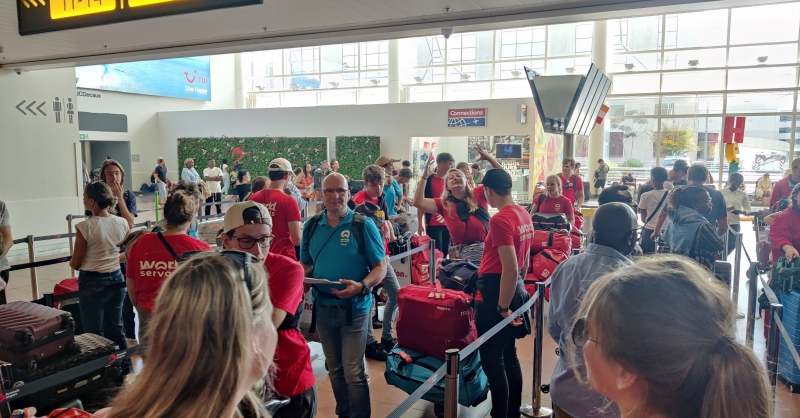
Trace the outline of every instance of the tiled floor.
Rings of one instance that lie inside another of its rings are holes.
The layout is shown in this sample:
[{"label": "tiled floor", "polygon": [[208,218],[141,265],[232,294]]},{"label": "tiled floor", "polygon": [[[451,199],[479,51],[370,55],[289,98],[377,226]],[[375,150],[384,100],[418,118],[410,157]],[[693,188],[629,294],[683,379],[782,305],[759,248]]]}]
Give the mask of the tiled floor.
[{"label": "tiled floor", "polygon": [[[371,379],[370,384],[373,417],[384,417],[394,410],[407,396],[404,392],[386,383],[384,376],[385,363],[367,360],[368,373]],[[319,411],[317,416],[321,418],[335,417],[335,403],[324,364],[324,357],[320,356],[313,361],[319,392]],[[530,403],[532,395],[533,365],[533,336],[517,341],[518,353],[522,366],[524,380],[523,403]],[[779,383],[776,389],[776,418],[800,418],[800,395],[791,394],[783,384]],[[58,282],[70,276],[68,264],[58,264],[37,269],[39,293],[51,291]],[[9,301],[32,299],[30,272],[26,270],[12,272],[7,295]],[[542,381],[546,383],[550,381],[550,376],[557,358],[554,351],[557,346],[549,336],[544,338]],[[425,401],[418,401],[403,417],[434,417],[432,403]],[[490,410],[490,400],[474,408],[460,407],[459,416],[464,418],[487,417]],[[765,343],[763,336],[763,320],[756,320],[754,351],[759,359],[764,359]],[[747,268],[747,259],[743,255],[739,297],[739,312],[745,312],[747,304],[747,281],[743,274]],[[755,236],[750,223],[742,224],[745,247],[752,250],[755,246]],[[740,319],[737,325],[738,336],[743,342],[745,334],[746,319]],[[152,211],[148,212],[143,211],[136,222],[141,222],[154,217]],[[549,396],[542,394],[542,406],[550,406]],[[152,203],[143,202],[139,207],[149,207]],[[141,361],[136,361],[137,371],[141,366]],[[53,255],[46,258],[57,257]]]}]

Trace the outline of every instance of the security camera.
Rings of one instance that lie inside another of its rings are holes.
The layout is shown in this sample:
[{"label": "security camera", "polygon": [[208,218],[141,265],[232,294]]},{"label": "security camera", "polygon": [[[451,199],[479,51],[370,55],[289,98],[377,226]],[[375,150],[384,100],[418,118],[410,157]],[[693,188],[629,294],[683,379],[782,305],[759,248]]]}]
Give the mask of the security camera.
[{"label": "security camera", "polygon": [[446,39],[450,39],[449,38],[453,33],[453,29],[451,28],[442,28],[441,31],[442,36]]},{"label": "security camera", "polygon": [[14,69],[14,71],[17,75],[21,75],[23,71],[22,69],[16,68],[18,69]]}]

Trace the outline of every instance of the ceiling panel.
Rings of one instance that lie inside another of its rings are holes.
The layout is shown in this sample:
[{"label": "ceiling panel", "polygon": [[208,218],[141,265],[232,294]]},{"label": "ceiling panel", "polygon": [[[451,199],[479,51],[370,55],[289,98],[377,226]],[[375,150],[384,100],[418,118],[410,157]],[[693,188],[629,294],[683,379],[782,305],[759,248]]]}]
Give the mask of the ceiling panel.
[{"label": "ceiling panel", "polygon": [[553,0],[499,0],[266,0],[260,5],[218,10],[128,22],[20,37],[17,26],[17,4],[22,0],[0,0],[0,69],[26,68],[31,69],[94,63],[129,61],[158,57],[197,55],[326,43],[358,41],[438,33],[442,27],[454,27],[456,32],[494,27],[507,27],[533,22],[551,21],[592,11],[613,10],[631,10],[652,5],[694,3],[699,0]]}]

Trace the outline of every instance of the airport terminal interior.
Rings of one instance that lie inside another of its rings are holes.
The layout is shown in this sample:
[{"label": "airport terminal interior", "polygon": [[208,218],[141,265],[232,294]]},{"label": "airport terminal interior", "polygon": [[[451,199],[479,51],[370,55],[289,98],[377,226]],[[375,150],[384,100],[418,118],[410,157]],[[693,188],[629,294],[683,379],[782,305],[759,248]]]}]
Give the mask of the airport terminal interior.
[{"label": "airport terminal interior", "polygon": [[743,0],[0,0],[0,174],[0,311],[0,418],[23,417],[448,417],[661,418],[800,417],[800,1]]}]

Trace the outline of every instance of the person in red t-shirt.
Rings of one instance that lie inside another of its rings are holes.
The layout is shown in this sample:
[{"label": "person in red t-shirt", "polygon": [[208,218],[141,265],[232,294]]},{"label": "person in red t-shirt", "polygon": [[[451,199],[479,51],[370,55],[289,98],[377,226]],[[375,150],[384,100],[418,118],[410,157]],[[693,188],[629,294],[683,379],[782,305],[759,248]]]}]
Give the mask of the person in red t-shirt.
[{"label": "person in red t-shirt", "polygon": [[[488,233],[488,205],[484,192],[484,186],[479,186],[473,189],[470,184],[469,179],[461,170],[451,169],[446,172],[445,183],[445,191],[440,195],[433,198],[424,198],[423,193],[425,188],[421,186],[417,188],[413,204],[419,211],[438,215],[443,218],[451,239],[452,248],[462,245],[485,241]],[[476,150],[479,154],[479,161],[487,161],[495,168],[501,169],[499,162],[487,153],[480,147],[476,146]],[[423,181],[429,176],[432,161],[429,160],[426,166]],[[451,258],[459,258],[459,254],[454,254],[457,250],[449,251]],[[464,209],[459,212],[458,207],[460,203]]]},{"label": "person in red t-shirt", "polygon": [[181,191],[175,191],[167,199],[164,209],[164,213],[167,223],[166,229],[162,232],[145,234],[139,237],[133,244],[127,257],[126,274],[126,283],[130,299],[139,316],[139,337],[144,336],[159,292],[164,281],[177,266],[177,261],[186,251],[212,251],[211,246],[186,234],[197,212],[198,202],[196,198]]},{"label": "person in red t-shirt", "polygon": [[[425,198],[431,198],[440,197],[445,189],[445,178],[449,170],[452,168],[455,161],[451,154],[447,153],[439,153],[436,158],[436,171],[432,174],[426,169],[417,187],[423,189]],[[419,226],[418,231],[419,235],[429,235],[435,242],[435,247],[444,253],[448,253],[451,238],[444,217],[436,213],[431,213],[425,214],[421,211],[418,211]],[[431,161],[430,157],[426,167],[430,167]],[[425,218],[425,222],[422,221],[423,214]]]},{"label": "person in red t-shirt", "polygon": [[800,183],[793,188],[791,196],[792,201],[791,206],[780,213],[771,225],[770,232],[770,238],[773,262],[780,257],[785,255],[786,259],[789,261],[800,256],[797,251],[800,249]]},{"label": "person in red t-shirt", "polygon": [[[534,230],[529,214],[523,207],[516,204],[511,195],[512,179],[506,171],[491,168],[486,174],[483,181],[484,191],[488,204],[500,211],[490,219],[490,227],[478,273],[475,313],[475,322],[478,334],[482,335],[511,314],[513,310],[522,306],[526,292],[519,271],[527,271]],[[492,398],[491,417],[498,418],[512,416],[521,406],[523,380],[515,345],[515,332],[512,327],[522,326],[522,318],[515,318],[511,323],[479,347],[483,368],[487,376]]]},{"label": "person in red t-shirt", "polygon": [[583,182],[579,176],[573,174],[575,165],[574,159],[570,158],[565,158],[562,163],[562,173],[558,174],[562,184],[562,193],[575,207],[580,208],[583,204],[584,201]]},{"label": "person in red t-shirt", "polygon": [[564,214],[569,225],[574,223],[574,209],[571,201],[562,194],[560,177],[557,175],[551,175],[546,178],[546,185],[547,193],[540,195],[533,204],[530,212],[531,216],[536,213],[551,214]]},{"label": "person in red t-shirt", "polygon": [[251,201],[235,204],[226,212],[222,237],[223,248],[247,252],[255,256],[263,263],[268,275],[269,296],[274,308],[272,319],[278,331],[278,341],[274,358],[276,369],[273,383],[277,393],[290,398],[290,403],[276,412],[273,418],[311,418],[315,416],[317,408],[317,390],[310,357],[310,350],[299,329],[299,322],[304,302],[304,291],[303,282],[305,275],[303,268],[298,262],[286,256],[269,251],[274,237],[272,221],[269,211],[264,205]]},{"label": "person in red t-shirt", "polygon": [[782,179],[777,182],[772,192],[770,203],[770,209],[783,197],[790,196],[796,184],[800,184],[800,158],[795,158],[791,164],[791,174],[785,178]]},{"label": "person in red t-shirt", "polygon": [[298,205],[294,198],[285,192],[286,186],[293,172],[290,162],[282,158],[276,158],[271,161],[269,167],[269,175],[270,183],[267,188],[251,196],[249,200],[259,203],[267,207],[273,220],[273,233],[275,237],[274,241],[270,248],[270,252],[284,255],[297,261],[295,246],[299,246],[302,234],[301,225],[301,217]]}]

